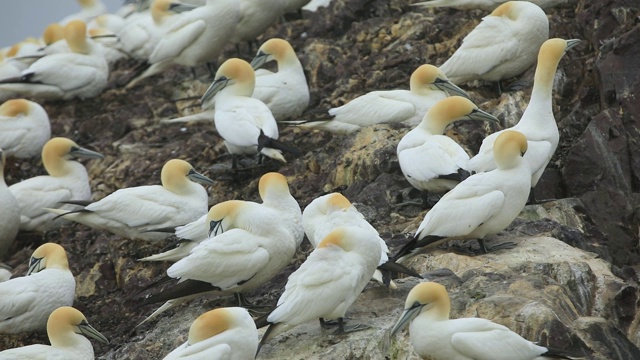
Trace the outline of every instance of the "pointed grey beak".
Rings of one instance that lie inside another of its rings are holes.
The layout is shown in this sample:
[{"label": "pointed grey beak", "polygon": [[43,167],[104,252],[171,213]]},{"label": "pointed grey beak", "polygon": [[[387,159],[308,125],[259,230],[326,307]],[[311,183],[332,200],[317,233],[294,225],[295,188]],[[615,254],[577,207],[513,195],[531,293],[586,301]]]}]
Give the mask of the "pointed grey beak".
[{"label": "pointed grey beak", "polygon": [[391,332],[391,337],[393,337],[401,330],[409,324],[420,312],[423,306],[423,305],[417,303],[410,308],[404,310],[404,311],[399,319],[392,329]]},{"label": "pointed grey beak", "polygon": [[269,55],[262,51],[259,51],[250,64],[254,70],[256,70],[262,66],[262,65],[271,60],[269,57]]},{"label": "pointed grey beak", "polygon": [[213,98],[218,92],[226,87],[229,81],[229,79],[223,76],[214,80],[213,82],[202,97],[200,101],[201,101],[201,105]]},{"label": "pointed grey beak", "polygon": [[42,266],[41,268],[43,258],[39,258],[31,257],[27,274],[27,276],[38,272],[42,270],[43,268]]},{"label": "pointed grey beak", "polygon": [[436,87],[442,91],[444,91],[450,96],[458,95],[466,98],[470,99],[469,95],[463,90],[449,80],[437,78],[434,84]]},{"label": "pointed grey beak", "polygon": [[198,7],[198,6],[183,3],[179,2],[174,2],[169,5],[169,10],[174,12],[179,13],[190,11]]},{"label": "pointed grey beak", "polygon": [[85,321],[83,321],[77,326],[79,330],[79,333],[85,336],[85,337],[89,337],[97,340],[103,343],[108,344],[109,344],[109,342],[107,338],[90,325]]},{"label": "pointed grey beak", "polygon": [[487,121],[494,122],[499,124],[500,123],[498,119],[492,115],[480,109],[474,109],[469,115],[467,115],[468,119],[473,120]]},{"label": "pointed grey beak", "polygon": [[209,178],[199,173],[192,169],[191,169],[187,175],[191,181],[192,181],[207,185],[213,185],[214,181]]},{"label": "pointed grey beak", "polygon": [[218,221],[212,220],[211,222],[210,220],[208,236],[211,237],[212,233],[216,237],[219,233],[223,233],[224,231],[222,228],[222,219]]},{"label": "pointed grey beak", "polygon": [[579,44],[582,41],[579,39],[569,39],[571,40],[566,40],[567,44],[565,51],[565,52]]},{"label": "pointed grey beak", "polygon": [[69,154],[78,157],[93,158],[104,159],[104,157],[102,154],[80,147],[73,147],[70,152]]}]

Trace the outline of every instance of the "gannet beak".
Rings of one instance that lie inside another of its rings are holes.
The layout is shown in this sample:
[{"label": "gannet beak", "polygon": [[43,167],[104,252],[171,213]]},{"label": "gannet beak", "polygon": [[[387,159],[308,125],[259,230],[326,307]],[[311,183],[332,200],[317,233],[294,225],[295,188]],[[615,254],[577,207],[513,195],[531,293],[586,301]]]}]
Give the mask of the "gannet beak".
[{"label": "gannet beak", "polygon": [[174,12],[179,13],[190,11],[198,7],[198,6],[177,2],[175,3],[171,3],[169,6],[169,10]]},{"label": "gannet beak", "polygon": [[411,308],[405,309],[401,316],[397,322],[394,326],[391,331],[391,337],[393,337],[409,323],[413,319],[419,314],[421,310],[424,305],[417,302]]},{"label": "gannet beak", "polygon": [[222,77],[215,79],[211,85],[204,94],[201,99],[201,103],[204,103],[208,101],[212,98],[221,90],[225,88],[230,80],[223,76]]},{"label": "gannet beak", "polygon": [[99,341],[106,344],[110,344],[107,338],[90,325],[85,321],[82,321],[78,326],[80,333],[81,334],[87,337],[90,337]]},{"label": "gannet beak", "polygon": [[258,53],[251,62],[251,64],[250,64],[254,70],[258,69],[259,68],[264,64],[270,60],[269,55],[262,51],[259,51]]},{"label": "gannet beak", "polygon": [[192,169],[191,169],[187,175],[189,179],[195,182],[198,182],[202,184],[209,185],[213,185],[214,181],[209,178],[199,173]]},{"label": "gannet beak", "polygon": [[208,236],[211,237],[211,234],[218,235],[218,230],[220,230],[220,233],[224,232],[224,231],[221,227],[222,220],[218,221],[210,221]]},{"label": "gannet beak", "polygon": [[38,272],[42,270],[43,268],[42,266],[41,268],[42,260],[44,258],[39,258],[31,257],[27,274],[27,276]]},{"label": "gannet beak", "polygon": [[491,122],[500,123],[498,119],[494,116],[480,109],[474,109],[467,117],[471,120],[489,121]]},{"label": "gannet beak", "polygon": [[470,99],[469,95],[463,90],[456,85],[451,82],[451,81],[444,79],[437,78],[434,84],[437,88],[448,93],[451,96],[457,95],[460,96]]},{"label": "gannet beak", "polygon": [[78,157],[93,158],[104,159],[104,155],[101,154],[81,147],[72,147],[70,152],[68,153],[71,155]]},{"label": "gannet beak", "polygon": [[579,39],[572,39],[565,41],[567,42],[567,46],[566,47],[565,52],[570,49],[574,47],[580,43],[582,41]]},{"label": "gannet beak", "polygon": [[89,37],[92,39],[109,38],[117,38],[117,35],[113,34],[105,34],[101,35],[96,35]]}]

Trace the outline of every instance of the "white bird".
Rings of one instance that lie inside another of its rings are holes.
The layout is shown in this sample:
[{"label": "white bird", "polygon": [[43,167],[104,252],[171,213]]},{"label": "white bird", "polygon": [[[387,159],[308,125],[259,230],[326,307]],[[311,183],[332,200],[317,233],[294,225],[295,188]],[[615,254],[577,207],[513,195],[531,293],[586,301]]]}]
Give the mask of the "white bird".
[{"label": "white bird", "polygon": [[427,214],[417,230],[412,240],[400,249],[391,259],[400,262],[416,254],[425,247],[449,240],[462,239],[477,239],[481,246],[481,250],[485,252],[498,249],[513,247],[513,243],[503,243],[486,248],[483,237],[496,234],[506,228],[517,216],[525,205],[530,191],[531,175],[528,165],[522,156],[527,151],[527,140],[521,133],[512,130],[505,132],[498,137],[493,150],[498,168],[489,172],[476,174],[469,177],[443,196]]},{"label": "white bird", "polygon": [[451,138],[443,134],[447,126],[454,121],[463,120],[481,120],[499,122],[495,117],[481,110],[468,99],[457,96],[453,96],[440,101],[430,108],[419,125],[404,136],[398,144],[397,149],[397,155],[402,172],[411,185],[420,190],[439,193],[448,191],[470,175],[466,168],[469,156],[463,148]]},{"label": "white bird", "polygon": [[61,246],[53,243],[46,243],[37,248],[31,256],[27,276],[14,278],[0,283],[0,333],[18,333],[44,330],[49,316],[54,310],[61,306],[71,306],[74,300],[75,290],[75,279],[70,271],[66,252]]},{"label": "white bird", "polygon": [[[449,7],[468,10],[469,9],[479,9],[487,11],[491,11],[503,3],[507,2],[507,0],[431,0],[412,4],[412,6],[421,6],[429,8]],[[543,9],[549,8],[567,2],[567,0],[528,0],[532,3],[537,5]]]},{"label": "white bird", "polygon": [[19,230],[20,220],[19,206],[16,200],[6,184],[4,178],[4,168],[6,161],[5,152],[0,147],[0,204],[2,204],[0,208],[0,237],[0,257],[4,257],[13,243]]},{"label": "white bird", "polygon": [[54,54],[42,57],[22,72],[19,78],[12,78],[0,80],[0,92],[16,92],[25,96],[51,100],[55,99],[88,98],[101,94],[107,83],[109,72],[108,65],[102,53],[102,48],[86,37],[86,24],[79,20],[73,20],[65,28],[65,39],[72,52]]},{"label": "white bird", "polygon": [[483,318],[469,318],[449,319],[450,309],[450,299],[444,286],[433,282],[423,282],[415,286],[409,293],[406,300],[404,311],[391,332],[392,338],[410,322],[410,335],[411,343],[415,351],[420,357],[438,360],[535,360],[539,356],[571,359],[563,354],[557,354],[545,347],[540,346],[523,338],[506,327]]},{"label": "white bird", "polygon": [[47,113],[42,106],[37,103],[24,99],[13,99],[7,101],[0,106],[0,148],[4,149],[6,155],[21,158],[30,158],[40,154],[44,145],[51,137],[51,131],[49,118]]},{"label": "white bird", "polygon": [[476,172],[489,171],[496,168],[493,156],[493,147],[498,136],[505,131],[516,130],[522,133],[527,137],[528,145],[527,153],[524,158],[530,166],[531,172],[531,186],[535,187],[557,147],[559,142],[559,134],[552,108],[552,100],[553,82],[558,65],[565,52],[578,44],[581,40],[566,40],[555,38],[546,41],[540,48],[532,93],[529,103],[518,124],[510,128],[491,134],[484,139],[477,155],[470,159],[468,163],[468,169]]},{"label": "white bird", "polygon": [[331,4],[331,0],[312,0],[304,6],[303,5],[302,10],[310,11],[311,12],[315,12],[321,7],[327,7]]},{"label": "white bird", "polygon": [[287,5],[284,3],[288,0],[263,1],[249,0],[238,0],[239,8],[239,12],[240,16],[236,26],[230,36],[230,43],[235,44],[243,42],[251,42],[264,33],[268,28],[276,23],[284,13]]},{"label": "white bird", "polygon": [[[57,137],[48,141],[42,149],[42,161],[48,175],[34,177],[12,185],[8,187],[20,205],[20,230],[33,231],[45,231],[59,226],[64,220],[51,221],[57,216],[45,210],[46,207],[55,207],[61,202],[73,200],[91,200],[91,190],[86,169],[81,163],[72,160],[73,157],[104,158],[102,154],[79,147],[76,143],[69,139]],[[73,207],[66,206],[62,209],[73,209]]]},{"label": "white bird", "polygon": [[335,133],[348,134],[358,130],[363,127],[381,123],[403,123],[407,125],[414,126],[420,122],[429,108],[439,101],[450,95],[460,95],[468,98],[467,94],[451,82],[442,70],[432,65],[422,65],[413,72],[410,79],[410,90],[392,90],[374,91],[354,99],[344,105],[329,110],[330,120],[302,122],[291,122],[304,127],[319,129]]},{"label": "white bird", "polygon": [[540,7],[528,1],[509,1],[499,6],[469,33],[463,40],[461,45],[449,59],[439,67],[455,83],[459,84],[475,80],[482,80],[496,82],[514,77],[524,72],[535,62],[535,57],[542,43],[548,39],[549,33],[549,23],[546,15]]},{"label": "white bird", "polygon": [[276,307],[267,317],[266,321],[270,325],[260,341],[261,345],[278,334],[310,320],[320,318],[323,325],[326,320],[338,320],[338,334],[363,329],[363,325],[345,326],[343,320],[346,312],[362,291],[375,271],[381,256],[381,248],[378,239],[372,237],[370,231],[354,226],[344,226],[336,228],[326,236],[298,269],[289,276],[284,292],[279,299]]},{"label": "white bird", "polygon": [[199,316],[190,327],[188,340],[165,357],[164,360],[215,360],[234,359],[241,360],[254,358],[258,347],[258,334],[254,321],[246,309],[239,307],[229,307],[211,310]]},{"label": "white bird", "polygon": [[[261,101],[251,97],[255,84],[255,74],[250,64],[243,60],[235,58],[231,58],[223,63],[218,70],[212,83],[203,96],[201,102],[206,102],[216,95],[215,121],[215,127],[224,140],[225,146],[232,155],[241,154],[254,154],[258,153],[285,163],[286,161],[281,152],[286,151],[299,155],[299,151],[277,141],[279,134],[276,121],[268,107]],[[234,168],[236,163],[234,158]]]},{"label": "white bird", "polygon": [[170,277],[181,278],[180,282],[172,288],[142,300],[146,304],[162,301],[168,301],[164,305],[146,319],[145,321],[176,305],[193,298],[204,292],[210,292],[217,295],[227,295],[236,294],[242,302],[242,293],[252,290],[268,281],[288,265],[304,236],[299,205],[290,194],[286,179],[283,175],[276,173],[269,173],[262,176],[259,186],[263,204],[248,201],[230,200],[212,207],[202,225],[209,238],[194,246],[188,255],[171,266],[166,272]]},{"label": "white bird", "polygon": [[[380,237],[378,232],[351,203],[346,197],[339,193],[331,193],[319,197],[313,200],[303,211],[302,220],[303,226],[308,239],[314,248],[317,248],[321,241],[334,229],[341,226],[355,226],[370,232],[372,237],[378,240],[381,250],[381,254],[378,265],[382,265],[388,261],[388,248],[386,242]],[[373,276],[374,280],[383,283],[382,273],[377,269]],[[396,288],[395,283],[390,283],[390,288]]]},{"label": "white bird", "polygon": [[240,19],[240,3],[236,0],[208,0],[205,5],[180,14],[164,33],[148,59],[150,67],[126,86],[129,88],[135,86],[140,80],[162,72],[175,65],[180,65],[193,67],[215,60],[229,41]]},{"label": "white bird", "polygon": [[101,0],[77,0],[79,4],[82,8],[80,12],[70,15],[64,18],[60,22],[60,24],[65,25],[70,22],[74,20],[80,20],[86,22],[100,15],[107,13],[107,7],[103,4]]},{"label": "white bird", "polygon": [[162,185],[152,185],[127,188],[119,190],[98,201],[86,205],[80,209],[70,211],[59,209],[47,209],[63,218],[84,224],[93,228],[106,230],[123,237],[131,239],[141,239],[151,241],[161,240],[171,235],[166,233],[152,231],[155,229],[173,227],[193,221],[207,214],[208,202],[208,193],[198,182],[209,185],[213,184],[212,180],[197,172],[193,168],[188,162],[177,159],[171,159],[163,167],[161,173]]},{"label": "white bird", "polygon": [[[252,218],[260,213],[251,213],[252,209],[261,209],[252,207],[244,208],[238,204],[247,203],[246,201],[231,200],[214,205],[207,214],[188,224],[176,227],[175,234],[179,239],[184,239],[177,248],[141,259],[141,261],[177,261],[188,255],[196,245],[212,236],[217,235],[234,228],[240,228],[250,231],[253,227]],[[304,237],[304,232],[300,207],[298,203],[290,193],[287,181],[283,175],[274,172],[263,175],[259,182],[259,193],[264,205],[281,212],[282,223],[289,231],[299,247]],[[213,219],[213,229],[206,223],[209,216]]]},{"label": "white bird", "polygon": [[18,360],[22,359],[37,360],[50,360],[55,359],[78,360],[94,360],[94,354],[93,347],[86,336],[90,337],[104,343],[108,344],[110,341],[89,324],[85,316],[75,308],[67,306],[62,306],[54,310],[49,317],[47,323],[47,335],[52,346],[36,344],[7,350],[0,352],[0,360]]}]

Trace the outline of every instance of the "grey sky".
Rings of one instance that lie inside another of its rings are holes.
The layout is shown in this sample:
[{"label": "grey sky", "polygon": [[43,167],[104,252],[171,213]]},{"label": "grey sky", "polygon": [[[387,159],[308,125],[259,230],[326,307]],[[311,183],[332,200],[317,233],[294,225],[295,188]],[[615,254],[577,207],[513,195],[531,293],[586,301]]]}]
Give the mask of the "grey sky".
[{"label": "grey sky", "polygon": [[[36,37],[40,37],[46,26],[80,10],[80,7],[75,0],[1,0],[3,7],[0,13],[0,47],[8,46],[20,41],[30,36]],[[101,0],[111,12],[115,11],[123,2],[123,0]]]}]

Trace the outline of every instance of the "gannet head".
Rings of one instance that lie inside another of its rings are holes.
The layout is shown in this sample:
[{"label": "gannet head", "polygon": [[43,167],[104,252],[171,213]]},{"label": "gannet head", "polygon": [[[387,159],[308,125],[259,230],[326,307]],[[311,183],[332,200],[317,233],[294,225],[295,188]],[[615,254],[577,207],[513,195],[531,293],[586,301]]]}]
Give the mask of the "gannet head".
[{"label": "gannet head", "polygon": [[64,28],[60,24],[56,23],[52,23],[45,28],[42,38],[45,44],[45,45],[49,45],[63,39],[64,37]]},{"label": "gannet head", "polygon": [[218,235],[228,230],[223,222],[225,219],[229,222],[233,222],[243,206],[244,206],[244,202],[239,200],[229,200],[212,206],[209,211],[206,218],[206,224],[209,237]]},{"label": "gannet head", "polygon": [[489,16],[504,17],[508,18],[512,20],[516,20],[519,14],[520,7],[518,3],[520,1],[510,1],[502,4],[495,9]]},{"label": "gannet head", "polygon": [[341,248],[345,251],[351,251],[355,245],[353,241],[350,241],[351,238],[348,236],[348,232],[347,227],[342,226],[336,228],[327,235],[325,237],[317,246],[318,249],[332,246],[336,246]]},{"label": "gannet head", "polygon": [[86,9],[91,8],[96,5],[96,0],[77,0],[80,6],[84,9]]},{"label": "gannet head", "polygon": [[207,312],[199,316],[192,324],[189,331],[188,342],[190,346],[219,334],[232,328],[234,324],[234,317],[231,311],[226,308],[219,308]]},{"label": "gannet head", "polygon": [[290,196],[290,192],[287,180],[285,176],[279,173],[275,172],[270,172],[262,176],[259,181],[259,194],[262,200],[265,201],[272,197],[277,197]]},{"label": "gannet head", "polygon": [[327,214],[334,211],[339,211],[349,209],[352,205],[346,197],[339,193],[332,193],[327,196],[323,213]]},{"label": "gannet head", "polygon": [[450,300],[445,287],[437,283],[431,282],[423,282],[416,285],[409,293],[406,300],[404,310],[400,318],[391,331],[392,337],[401,330],[417,316],[423,312],[429,312],[432,316],[434,320],[448,320],[450,308]]},{"label": "gannet head", "polygon": [[225,88],[233,85],[233,93],[234,95],[250,97],[254,91],[255,83],[255,74],[253,69],[250,64],[243,60],[236,58],[231,58],[224,62],[217,71],[214,80],[201,99],[201,103],[204,103],[208,101],[220,91]]},{"label": "gannet head", "polygon": [[213,181],[207,177],[195,171],[189,163],[183,160],[177,159],[171,159],[163,167],[161,173],[161,181],[164,188],[170,191],[179,194],[189,190],[190,181],[198,182],[207,185],[212,185]]},{"label": "gannet head", "polygon": [[282,63],[286,63],[290,61],[298,61],[294,50],[288,41],[278,38],[272,38],[262,44],[253,60],[251,61],[251,65],[254,70],[259,68],[264,64],[275,59],[279,65]]},{"label": "gannet head", "polygon": [[410,91],[417,94],[425,94],[429,91],[438,90],[443,91],[450,95],[455,95],[462,96],[466,98],[470,98],[468,94],[450,81],[440,69],[432,65],[426,64],[417,68],[412,74],[410,80]]},{"label": "gannet head", "polygon": [[154,0],[150,7],[151,16],[153,20],[156,25],[160,25],[167,17],[173,14],[193,10],[196,6],[188,4],[184,4],[178,1],[168,0]]},{"label": "gannet head", "polygon": [[103,159],[105,157],[101,154],[81,147],[71,140],[66,138],[58,137],[49,140],[44,146],[42,150],[42,158],[43,164],[48,174],[52,176],[59,177],[67,175],[70,171],[66,165],[67,161],[74,157],[97,158]]},{"label": "gannet head", "polygon": [[494,158],[496,164],[499,169],[508,169],[517,165],[520,159],[525,153],[527,151],[528,145],[526,137],[520,132],[513,130],[508,130],[499,135],[495,141],[493,148]]},{"label": "gannet head", "polygon": [[77,334],[93,338],[101,342],[108,344],[109,342],[105,336],[104,336],[89,324],[85,316],[79,311],[72,307],[64,306],[58,308],[51,313],[47,322],[47,332],[52,346],[60,348],[71,347],[77,342],[75,338]]},{"label": "gannet head", "polygon": [[53,268],[69,270],[68,258],[63,247],[54,243],[45,243],[37,248],[33,253],[30,259],[28,273],[27,271],[27,276],[38,272],[45,269]]},{"label": "gannet head", "polygon": [[7,117],[15,117],[19,115],[25,116],[29,114],[31,106],[31,102],[25,99],[13,99],[5,102],[0,106],[0,116]]},{"label": "gannet head", "polygon": [[544,42],[540,48],[538,55],[538,62],[535,74],[535,83],[543,83],[552,84],[559,63],[561,59],[567,51],[577,45],[581,40],[576,39],[566,40],[558,38],[553,38]]},{"label": "gannet head", "polygon": [[425,115],[419,126],[427,130],[432,134],[443,134],[446,126],[455,121],[462,120],[475,120],[499,122],[497,118],[486,112],[478,108],[474,103],[467,99],[459,96],[451,96],[440,101],[431,107]]},{"label": "gannet head", "polygon": [[72,20],[65,26],[64,33],[64,37],[68,44],[72,52],[84,54],[89,54],[91,49],[87,40],[86,33],[86,23],[81,20]]}]

